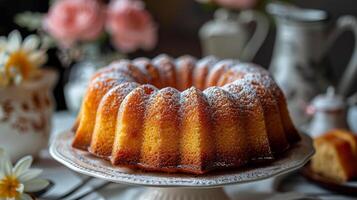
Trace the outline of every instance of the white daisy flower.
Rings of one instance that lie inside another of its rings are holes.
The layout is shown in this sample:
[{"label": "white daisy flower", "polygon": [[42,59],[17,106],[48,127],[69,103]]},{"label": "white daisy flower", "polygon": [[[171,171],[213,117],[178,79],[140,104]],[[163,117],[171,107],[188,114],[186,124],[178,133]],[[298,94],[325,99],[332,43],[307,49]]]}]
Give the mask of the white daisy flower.
[{"label": "white daisy flower", "polygon": [[35,192],[41,190],[45,188],[49,185],[49,181],[42,179],[36,179],[43,171],[39,169],[31,169],[30,167],[32,163],[33,159],[31,156],[27,156],[19,160],[14,167],[11,162],[9,157],[4,150],[5,149],[0,148],[0,200],[32,200],[31,196],[26,193],[31,192]]},{"label": "white daisy flower", "polygon": [[[46,49],[40,49],[40,40],[38,36],[34,35],[30,35],[23,40],[19,31],[15,30],[10,33],[8,37],[0,37],[0,72],[2,75],[0,74],[0,79],[4,76],[6,77],[8,81],[0,80],[0,86],[2,82],[15,83],[15,81],[20,82],[24,79],[28,79],[35,74],[36,70],[46,62],[47,58]],[[14,77],[13,71],[17,72]],[[16,70],[11,69],[15,68]]]},{"label": "white daisy flower", "polygon": [[6,50],[6,47],[7,41],[5,36],[0,36],[0,53]]}]

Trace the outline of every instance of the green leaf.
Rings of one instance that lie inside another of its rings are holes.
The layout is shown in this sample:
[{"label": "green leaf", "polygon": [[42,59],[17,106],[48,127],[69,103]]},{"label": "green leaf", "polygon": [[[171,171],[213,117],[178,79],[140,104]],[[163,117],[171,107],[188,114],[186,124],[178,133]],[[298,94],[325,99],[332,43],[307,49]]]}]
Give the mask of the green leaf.
[{"label": "green leaf", "polygon": [[42,27],[42,23],[43,17],[44,14],[40,13],[30,12],[25,12],[23,13],[17,14],[15,17],[15,23],[20,26],[28,29],[31,31],[37,30],[41,28]]}]

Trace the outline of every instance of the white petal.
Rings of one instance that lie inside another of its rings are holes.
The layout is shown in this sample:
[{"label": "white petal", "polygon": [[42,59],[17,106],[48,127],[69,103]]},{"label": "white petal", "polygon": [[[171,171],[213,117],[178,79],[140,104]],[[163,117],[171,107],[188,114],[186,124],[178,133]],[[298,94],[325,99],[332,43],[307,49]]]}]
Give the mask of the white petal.
[{"label": "white petal", "polygon": [[29,36],[25,38],[23,43],[23,47],[25,51],[29,52],[39,47],[40,42],[39,38],[35,35],[29,35]]},{"label": "white petal", "polygon": [[1,148],[0,149],[0,169],[3,174],[3,175],[7,176],[5,175],[11,175],[12,173],[12,167],[13,167],[9,157],[5,150]]},{"label": "white petal", "polygon": [[49,185],[49,181],[48,181],[44,179],[34,179],[36,180],[31,180],[27,182],[25,182],[25,186],[24,191],[27,192],[36,192],[41,190],[45,188]]},{"label": "white petal", "polygon": [[4,36],[0,36],[0,51],[4,51],[6,49],[7,41],[6,37]]},{"label": "white petal", "polygon": [[40,59],[37,60],[37,66],[42,66],[46,63],[48,59],[47,54],[43,54],[40,58]]},{"label": "white petal", "polygon": [[34,63],[39,66],[43,65],[47,60],[47,54],[46,56],[45,52],[41,51],[36,51],[32,53],[29,56],[30,61],[33,63]]},{"label": "white petal", "polygon": [[42,58],[41,56],[42,62],[43,65],[46,61],[47,63],[48,57],[46,53],[43,53],[43,54]]},{"label": "white petal", "polygon": [[3,171],[6,177],[7,176],[12,175],[12,163],[8,160],[9,161],[4,161],[3,164]]},{"label": "white petal", "polygon": [[29,169],[33,161],[33,160],[32,156],[27,156],[25,157],[24,157],[18,161],[13,170],[13,171],[15,175],[16,176],[20,176],[21,174]]},{"label": "white petal", "polygon": [[0,160],[3,160],[6,154],[5,150],[4,149],[0,147]]},{"label": "white petal", "polygon": [[20,197],[20,200],[33,200],[33,198],[29,195],[24,193],[24,195],[23,193]]},{"label": "white petal", "polygon": [[4,169],[5,151],[4,149],[0,147],[0,179],[1,179],[5,176]]},{"label": "white petal", "polygon": [[6,36],[0,36],[0,41],[2,42],[6,42],[7,40]]},{"label": "white petal", "polygon": [[17,192],[21,194],[24,192],[24,188],[25,188],[23,184],[19,184],[19,185],[16,189]]},{"label": "white petal", "polygon": [[5,149],[0,147],[0,160],[4,159],[4,157],[6,156],[6,152]]},{"label": "white petal", "polygon": [[42,172],[42,170],[40,169],[31,169],[29,170],[28,170],[20,175],[18,178],[20,182],[26,182],[35,178],[39,176]]},{"label": "white petal", "polygon": [[32,52],[29,56],[29,57],[32,62],[34,62],[39,59],[43,56],[43,52],[41,51],[36,51]]},{"label": "white petal", "polygon": [[7,49],[9,52],[13,52],[19,50],[19,49],[21,45],[22,39],[19,31],[17,30],[12,31],[9,35],[8,40]]},{"label": "white petal", "polygon": [[21,74],[16,74],[14,78],[14,81],[15,85],[20,85],[23,80],[23,78]]},{"label": "white petal", "polygon": [[0,53],[0,65],[5,65],[7,63],[9,56],[9,55],[4,52],[2,53]]}]

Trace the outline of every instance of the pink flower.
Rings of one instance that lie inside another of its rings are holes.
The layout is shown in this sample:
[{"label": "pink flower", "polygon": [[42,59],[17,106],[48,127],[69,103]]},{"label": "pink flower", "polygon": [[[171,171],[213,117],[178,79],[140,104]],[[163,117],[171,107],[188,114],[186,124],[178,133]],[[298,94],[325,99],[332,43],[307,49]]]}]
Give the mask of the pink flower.
[{"label": "pink flower", "polygon": [[97,38],[103,30],[105,17],[105,12],[102,5],[98,1],[94,0],[57,0],[55,4],[50,8],[49,12],[45,18],[44,23],[44,29],[48,32],[63,45],[67,46],[72,44],[77,41],[82,41],[93,40]]},{"label": "pink flower", "polygon": [[115,46],[119,49],[124,52],[130,52],[134,51],[139,48],[147,49],[152,49],[156,45],[157,39],[157,27],[153,21],[151,16],[147,10],[145,10],[143,2],[138,0],[115,0],[110,3],[108,11],[108,15],[107,26],[108,31],[112,36],[112,41]]},{"label": "pink flower", "polygon": [[219,5],[222,5],[220,6],[236,9],[245,9],[253,7],[257,2],[257,0],[212,0],[215,2]]}]

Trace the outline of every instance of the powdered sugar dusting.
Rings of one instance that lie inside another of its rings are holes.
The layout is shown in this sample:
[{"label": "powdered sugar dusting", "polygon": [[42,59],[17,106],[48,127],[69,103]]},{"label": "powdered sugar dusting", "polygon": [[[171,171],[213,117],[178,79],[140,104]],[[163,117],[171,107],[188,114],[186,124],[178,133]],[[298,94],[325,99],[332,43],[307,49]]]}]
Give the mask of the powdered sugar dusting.
[{"label": "powdered sugar dusting", "polygon": [[181,118],[179,114],[180,108],[180,95],[181,93],[177,90],[171,87],[167,87],[158,91],[153,95],[152,95],[148,101],[147,110],[145,114],[145,119],[154,123],[158,126],[162,126],[167,128],[171,128],[163,124],[164,123],[174,124],[176,124],[175,127],[179,127],[180,120]]},{"label": "powdered sugar dusting", "polygon": [[269,72],[265,69],[255,64],[251,63],[238,63],[238,64],[234,66],[233,70],[237,70],[241,72],[248,73],[254,73],[265,74],[269,74]]},{"label": "powdered sugar dusting", "polygon": [[[127,82],[118,85],[110,89],[105,95],[102,99],[101,104],[101,106],[103,102],[107,101],[109,101],[105,99],[109,99],[110,106],[109,104],[108,106],[108,102],[106,102],[104,107],[100,106],[101,111],[106,112],[112,112],[112,109],[115,108],[119,108],[122,103],[122,102],[124,99],[131,91],[140,86],[138,83],[132,82]],[[111,98],[114,97],[115,99]]]},{"label": "powdered sugar dusting", "polygon": [[214,65],[210,71],[210,74],[214,74],[215,73],[223,68],[224,68],[225,71],[229,69],[238,63],[240,62],[237,60],[230,59],[226,59],[224,60],[218,61],[218,62],[214,64]]},{"label": "powdered sugar dusting", "polygon": [[222,60],[218,62],[213,66],[211,70],[209,70],[208,76],[206,82],[205,87],[216,86],[217,86],[219,80],[222,76],[228,70],[235,65],[238,61],[237,60],[233,60],[225,59],[227,60]]},{"label": "powdered sugar dusting", "polygon": [[[123,101],[122,106],[121,104],[119,112],[123,112],[123,111],[127,106],[132,107],[130,106],[135,106],[139,109],[136,111],[140,112],[145,113],[145,109],[149,99],[151,95],[157,92],[158,90],[155,86],[147,84],[145,84],[136,88],[129,93],[127,95]],[[136,101],[133,101],[132,98],[134,96],[139,96],[143,98],[139,101],[136,98]]]},{"label": "powdered sugar dusting", "polygon": [[[128,126],[129,128],[142,121],[145,132],[145,138],[150,140],[149,145],[156,142],[161,142],[166,139],[162,145],[170,143],[172,137],[179,139],[184,120],[190,120],[186,130],[201,134],[222,133],[229,144],[237,129],[241,130],[240,123],[246,123],[253,118],[260,128],[254,128],[255,124],[251,126],[244,126],[244,131],[251,133],[259,132],[265,135],[264,117],[265,111],[264,106],[276,106],[274,97],[280,90],[266,70],[253,64],[245,63],[228,59],[219,61],[213,57],[207,57],[198,61],[190,56],[184,56],[174,59],[166,55],[160,55],[152,60],[144,58],[139,58],[132,61],[122,60],[113,63],[106,68],[98,71],[91,82],[91,88],[106,95],[102,100],[107,99],[108,113],[120,105],[119,113],[134,113],[144,118],[131,117],[135,122]],[[210,160],[212,166],[197,164],[198,168],[207,169],[216,167],[220,168],[230,166],[216,158]],[[168,158],[171,167],[178,168],[186,167],[179,164],[180,158]],[[176,144],[177,140],[171,146],[175,156],[179,154]],[[253,149],[257,151],[269,146],[263,144]],[[164,89],[158,89],[152,85],[154,81]],[[167,163],[165,160],[156,162],[155,166]],[[150,166],[151,162],[146,163],[144,157],[141,164]],[[241,158],[227,156],[229,161]],[[197,126],[190,126],[194,119]],[[112,103],[108,97],[116,98]],[[202,127],[206,127],[205,131],[201,131]],[[161,148],[154,150],[161,152]],[[189,87],[193,84],[197,87]],[[146,148],[152,149],[152,145]],[[213,131],[209,130],[211,125]],[[164,139],[164,135],[169,136]],[[221,140],[213,140],[216,142]]]},{"label": "powdered sugar dusting", "polygon": [[196,68],[206,67],[210,67],[209,68],[219,61],[218,58],[217,58],[214,56],[207,56],[203,58],[198,61],[197,64]]},{"label": "powdered sugar dusting", "polygon": [[[161,73],[168,73],[160,68],[162,68],[164,63],[170,63],[176,67],[185,65],[189,63],[194,64],[195,68],[192,73],[194,80],[198,70],[201,68],[209,68],[209,76],[211,76],[219,71],[223,69],[224,72],[230,72],[229,76],[231,76],[230,83],[221,88],[229,93],[228,94],[217,92],[219,88],[215,87],[204,90],[204,98],[209,97],[211,101],[219,101],[216,99],[221,99],[223,94],[229,95],[229,98],[236,98],[244,93],[245,99],[249,102],[262,97],[262,90],[268,89],[275,96],[280,96],[281,92],[279,88],[266,70],[256,65],[249,63],[242,63],[237,60],[229,59],[218,61],[218,59],[212,56],[206,57],[196,62],[194,57],[188,56],[183,56],[179,58],[174,62],[172,58],[165,54],[161,54],[151,61],[146,58],[138,58],[132,61],[132,62],[141,72],[145,76],[150,80],[150,75],[146,70],[145,66],[154,63]],[[115,79],[118,83],[133,82],[137,82],[137,78],[134,78],[130,68],[131,62],[128,60],[121,60],[117,62],[114,62],[106,68],[98,71],[98,76],[91,82],[94,86],[97,81],[105,84],[111,84]],[[196,89],[191,88],[184,91],[185,95],[189,93],[193,93]],[[165,89],[166,92],[171,92],[176,89],[170,88]]]},{"label": "powdered sugar dusting", "polygon": [[[209,109],[208,102],[207,98],[206,97],[201,90],[198,89],[194,87],[190,87],[190,88],[186,90],[181,93],[180,104],[185,106],[184,110],[189,110],[191,111],[195,109],[195,108],[202,109],[203,109],[204,114],[208,115],[210,111]],[[209,116],[205,116],[209,118],[211,117]],[[197,108],[200,107],[202,108]]]},{"label": "powdered sugar dusting", "polygon": [[121,83],[130,82],[134,82],[136,81],[132,78],[128,76],[124,75],[120,73],[113,73],[109,74],[103,74],[97,77],[93,80],[91,82],[90,86],[93,88],[99,89],[103,87],[108,87],[106,86],[111,85],[115,84],[116,85]]},{"label": "powdered sugar dusting", "polygon": [[188,63],[195,63],[197,59],[195,57],[188,55],[185,55],[178,57],[175,61],[177,65],[182,65]]},{"label": "powdered sugar dusting", "polygon": [[166,54],[161,54],[157,56],[152,60],[152,62],[154,65],[158,65],[162,62],[172,62],[173,58]]},{"label": "powdered sugar dusting", "polygon": [[137,58],[132,61],[133,65],[137,66],[142,72],[143,73],[147,76],[149,76],[151,75],[147,72],[146,67],[146,66],[151,64],[151,61],[147,58]]},{"label": "powdered sugar dusting", "polygon": [[258,103],[257,101],[258,97],[254,88],[247,82],[243,79],[239,79],[241,80],[237,80],[231,84],[230,84],[223,86],[223,89],[231,93],[235,98],[238,103],[239,101],[240,106],[247,107],[256,107],[254,106]]},{"label": "powdered sugar dusting", "polygon": [[119,93],[123,95],[126,95],[130,93],[131,91],[140,86],[138,83],[132,82],[125,82],[127,83],[123,83],[108,91],[107,95],[111,95],[113,93]]},{"label": "powdered sugar dusting", "polygon": [[[237,60],[231,60],[229,59],[218,61],[218,59],[212,56],[206,57],[196,62],[194,57],[188,56],[179,57],[174,63],[172,58],[165,54],[163,54],[158,56],[151,61],[146,58],[138,58],[132,61],[132,62],[149,81],[147,82],[151,83],[150,79],[150,75],[147,71],[145,65],[150,65],[152,61],[159,69],[162,67],[162,63],[168,62],[177,67],[184,66],[189,63],[193,64],[195,68],[192,75],[194,79],[199,68],[209,68],[209,75],[217,73],[217,71],[222,70],[226,72],[230,72],[231,80],[229,80],[230,83],[221,88],[229,93],[230,98],[236,98],[244,93],[245,99],[249,102],[257,98],[261,98],[266,89],[272,93],[274,97],[281,96],[282,94],[280,89],[269,75],[268,71],[256,65],[249,63],[242,63]],[[92,85],[99,87],[106,87],[107,84],[111,85],[115,80],[119,84],[129,82],[138,82],[137,78],[133,77],[133,73],[130,68],[131,62],[128,60],[119,60],[121,61],[111,63],[107,68],[102,69],[97,72],[98,76],[92,80]],[[211,101],[216,101],[221,98],[222,92],[217,92],[218,88],[207,88],[204,92],[204,97],[209,96]],[[186,90],[185,94],[191,93],[195,92],[193,88]],[[159,70],[162,74],[167,72]],[[101,84],[96,84],[97,82],[101,82]],[[166,89],[167,90],[171,90],[174,88]]]}]

